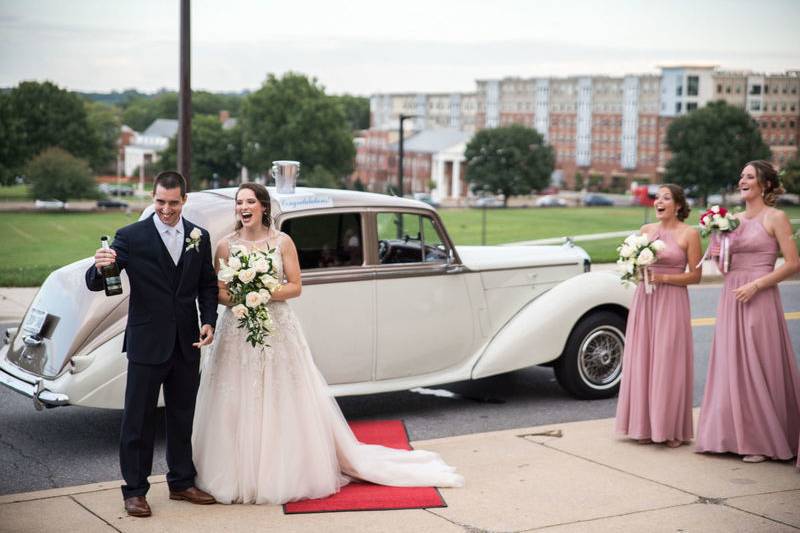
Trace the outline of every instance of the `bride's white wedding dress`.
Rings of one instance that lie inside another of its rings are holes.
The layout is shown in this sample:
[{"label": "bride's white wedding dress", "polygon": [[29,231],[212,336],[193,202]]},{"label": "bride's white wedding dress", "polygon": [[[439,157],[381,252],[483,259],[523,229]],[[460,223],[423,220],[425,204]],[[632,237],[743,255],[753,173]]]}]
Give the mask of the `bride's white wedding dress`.
[{"label": "bride's white wedding dress", "polygon": [[[267,339],[270,347],[251,347],[228,308],[218,322],[212,347],[203,366],[194,419],[193,452],[197,471],[196,486],[212,494],[220,503],[281,503],[309,498],[319,498],[335,493],[352,478],[385,485],[450,487],[463,485],[463,479],[435,453],[420,450],[408,451],[358,443],[315,364],[297,319],[285,301],[270,301],[268,305],[275,327],[275,333]],[[229,236],[229,244],[263,248],[268,242],[250,243]],[[281,233],[275,245],[279,252],[282,240],[286,238]],[[279,258],[277,268],[282,279],[282,262]]]}]

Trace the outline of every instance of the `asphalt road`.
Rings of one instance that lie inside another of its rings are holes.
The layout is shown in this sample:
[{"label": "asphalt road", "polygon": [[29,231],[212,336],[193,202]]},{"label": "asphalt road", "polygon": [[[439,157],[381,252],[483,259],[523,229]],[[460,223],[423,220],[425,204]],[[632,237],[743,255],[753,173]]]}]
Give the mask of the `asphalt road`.
[{"label": "asphalt road", "polygon": [[[586,402],[572,399],[557,385],[551,369],[537,367],[472,382],[456,383],[421,392],[409,391],[338,399],[347,419],[404,419],[412,440],[417,440],[488,431],[615,416],[616,399]],[[117,447],[120,419],[119,411],[72,407],[35,412],[30,401],[0,385],[0,494],[12,493],[120,479]],[[693,327],[695,346],[695,370],[694,399],[697,406],[702,398],[713,326]],[[713,317],[721,288],[717,285],[704,285],[690,289],[693,318]],[[780,288],[786,312],[800,311],[800,282],[788,282]],[[154,460],[154,473],[164,473],[166,469],[164,454],[164,429],[157,433],[157,445]],[[800,320],[790,320],[788,324],[796,356],[800,363]]]}]

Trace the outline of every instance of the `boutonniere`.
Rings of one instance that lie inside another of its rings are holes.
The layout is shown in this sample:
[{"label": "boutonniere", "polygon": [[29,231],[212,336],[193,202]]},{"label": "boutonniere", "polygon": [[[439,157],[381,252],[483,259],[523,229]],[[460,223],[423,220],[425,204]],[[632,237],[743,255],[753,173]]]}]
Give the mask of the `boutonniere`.
[{"label": "boutonniere", "polygon": [[199,251],[199,245],[201,240],[202,234],[201,230],[198,228],[194,228],[190,233],[188,238],[184,239],[187,244],[185,251],[186,252],[193,249],[196,251]]}]

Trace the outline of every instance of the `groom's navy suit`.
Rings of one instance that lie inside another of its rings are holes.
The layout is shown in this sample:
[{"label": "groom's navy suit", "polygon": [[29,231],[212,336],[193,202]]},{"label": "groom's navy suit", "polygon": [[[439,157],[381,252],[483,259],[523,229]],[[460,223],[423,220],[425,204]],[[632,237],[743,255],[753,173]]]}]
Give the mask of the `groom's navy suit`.
[{"label": "groom's navy suit", "polygon": [[[121,435],[120,456],[121,470],[126,484],[122,488],[124,497],[145,496],[149,487],[147,479],[152,469],[153,445],[156,426],[156,409],[159,391],[163,384],[166,409],[168,482],[171,491],[181,491],[193,486],[196,473],[192,459],[191,436],[196,396],[199,383],[200,350],[191,345],[199,340],[198,305],[202,324],[215,325],[217,318],[217,281],[212,262],[209,233],[203,229],[198,248],[183,250],[187,245],[182,243],[180,261],[175,265],[151,217],[117,230],[112,247],[116,252],[116,264],[127,272],[130,283],[128,319],[123,347],[129,361]],[[93,291],[103,290],[102,277],[93,265],[86,273],[86,286]],[[183,236],[188,236],[196,226],[183,218]]]}]

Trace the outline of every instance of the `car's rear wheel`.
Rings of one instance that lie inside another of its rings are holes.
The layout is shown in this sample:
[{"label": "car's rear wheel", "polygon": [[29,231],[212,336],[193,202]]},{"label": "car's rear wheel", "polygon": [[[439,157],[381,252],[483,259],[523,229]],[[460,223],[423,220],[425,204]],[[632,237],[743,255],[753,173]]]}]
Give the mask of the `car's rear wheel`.
[{"label": "car's rear wheel", "polygon": [[570,335],[564,352],[554,365],[556,377],[561,386],[574,396],[581,399],[596,399],[612,397],[617,394],[622,373],[622,362],[625,338],[624,333],[626,324],[624,318],[611,311],[599,311],[582,318]]}]

